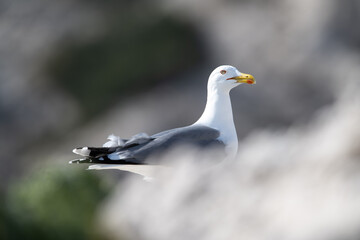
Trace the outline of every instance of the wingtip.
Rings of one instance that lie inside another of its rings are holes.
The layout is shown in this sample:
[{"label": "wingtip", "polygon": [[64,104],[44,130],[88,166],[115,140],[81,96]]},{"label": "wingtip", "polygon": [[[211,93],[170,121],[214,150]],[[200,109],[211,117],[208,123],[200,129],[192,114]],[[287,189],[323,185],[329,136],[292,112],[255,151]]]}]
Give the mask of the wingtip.
[{"label": "wingtip", "polygon": [[83,156],[89,156],[89,155],[91,151],[88,147],[79,147],[81,148],[76,148],[72,150],[73,153]]},{"label": "wingtip", "polygon": [[69,161],[69,164],[73,164],[81,162],[80,161],[80,159],[77,159]]},{"label": "wingtip", "polygon": [[83,159],[76,159],[69,161],[69,164],[73,164],[88,163],[89,161],[89,159],[85,158],[81,158]]}]

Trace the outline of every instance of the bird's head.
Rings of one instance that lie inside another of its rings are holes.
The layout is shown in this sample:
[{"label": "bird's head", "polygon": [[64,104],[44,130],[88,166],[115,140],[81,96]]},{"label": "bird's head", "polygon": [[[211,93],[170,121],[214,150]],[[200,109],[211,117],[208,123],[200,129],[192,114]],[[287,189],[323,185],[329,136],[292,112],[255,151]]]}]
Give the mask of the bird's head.
[{"label": "bird's head", "polygon": [[235,68],[235,67],[228,65],[224,65],[217,67],[210,75],[208,83],[208,86],[212,88],[216,88],[220,90],[230,91],[233,88],[243,83],[251,84],[255,84],[256,83],[254,78],[251,74],[242,73]]}]

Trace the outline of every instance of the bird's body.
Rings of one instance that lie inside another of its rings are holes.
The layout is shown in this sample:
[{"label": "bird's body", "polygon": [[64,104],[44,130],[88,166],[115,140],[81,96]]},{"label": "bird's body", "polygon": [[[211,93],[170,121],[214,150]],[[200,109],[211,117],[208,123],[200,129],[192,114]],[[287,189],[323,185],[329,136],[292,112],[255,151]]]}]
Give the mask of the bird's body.
[{"label": "bird's body", "polygon": [[95,163],[98,165],[88,167],[91,169],[101,169],[116,168],[122,170],[135,172],[146,176],[147,175],[133,169],[136,167],[131,165],[142,165],[137,168],[143,170],[147,168],[143,165],[157,164],[150,156],[156,154],[160,154],[172,148],[182,145],[189,145],[201,148],[214,148],[223,149],[227,158],[233,158],[236,154],[238,145],[238,141],[234,123],[230,98],[229,94],[231,89],[242,83],[247,83],[251,84],[255,83],[254,79],[251,75],[240,73],[236,68],[226,65],[216,68],[210,75],[207,88],[208,92],[206,106],[204,111],[199,120],[189,126],[168,130],[149,136],[143,133],[138,134],[127,140],[111,135],[108,142],[101,148],[84,147],[74,149],[73,152],[86,158],[70,161],[70,163]]},{"label": "bird's body", "polygon": [[204,111],[198,121],[193,124],[196,125],[203,125],[218,130],[220,135],[217,139],[221,141],[225,144],[226,152],[229,157],[234,157],[237,151],[238,144],[238,140],[234,123],[230,98],[229,94],[230,90],[220,90],[211,86],[208,86],[208,93],[206,106]]}]

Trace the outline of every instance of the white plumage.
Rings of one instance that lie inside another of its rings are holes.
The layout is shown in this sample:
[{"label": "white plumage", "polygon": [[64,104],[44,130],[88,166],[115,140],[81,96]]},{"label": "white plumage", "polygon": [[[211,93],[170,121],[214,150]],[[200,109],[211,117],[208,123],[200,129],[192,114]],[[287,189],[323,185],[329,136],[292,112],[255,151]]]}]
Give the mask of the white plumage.
[{"label": "white plumage", "polygon": [[158,154],[178,145],[182,145],[186,144],[204,148],[221,146],[225,149],[226,158],[231,158],[235,157],[238,146],[238,141],[233,118],[231,102],[229,93],[231,89],[243,83],[254,84],[255,81],[252,75],[239,72],[234,66],[224,65],[216,68],[210,75],[207,87],[207,100],[204,112],[198,120],[193,124],[186,127],[169,130],[150,136],[145,133],[136,134],[128,140],[126,140],[114,135],[110,135],[107,142],[101,148],[87,147],[77,148],[72,151],[86,158],[70,161],[70,163],[98,163],[89,167],[89,169],[116,169],[129,171],[149,177],[153,177],[150,170],[153,162],[149,162],[150,156],[155,153]]}]

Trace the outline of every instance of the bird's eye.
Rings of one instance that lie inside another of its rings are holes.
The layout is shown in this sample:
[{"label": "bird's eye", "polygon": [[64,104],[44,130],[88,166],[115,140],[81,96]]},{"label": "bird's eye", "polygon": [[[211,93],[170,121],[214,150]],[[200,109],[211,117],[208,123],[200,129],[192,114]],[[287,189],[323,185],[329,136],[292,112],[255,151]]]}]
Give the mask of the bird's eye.
[{"label": "bird's eye", "polygon": [[223,75],[226,74],[226,70],[222,70],[219,72]]}]

